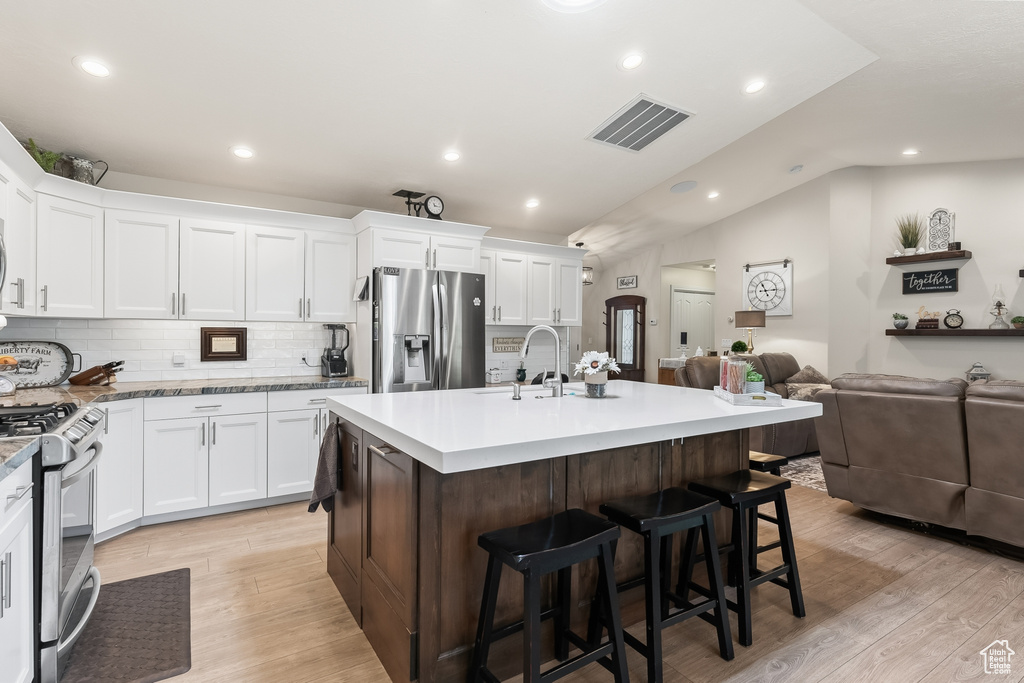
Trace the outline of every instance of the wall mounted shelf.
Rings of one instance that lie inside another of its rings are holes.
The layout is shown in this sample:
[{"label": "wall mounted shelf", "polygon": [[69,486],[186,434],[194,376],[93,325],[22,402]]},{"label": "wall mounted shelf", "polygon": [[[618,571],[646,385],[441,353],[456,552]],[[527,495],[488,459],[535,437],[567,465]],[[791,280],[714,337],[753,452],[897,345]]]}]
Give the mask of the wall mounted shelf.
[{"label": "wall mounted shelf", "polygon": [[956,260],[968,260],[972,258],[972,252],[964,250],[956,251],[933,252],[911,256],[890,257],[886,259],[886,264],[893,265],[912,264],[929,262],[933,261]]},{"label": "wall mounted shelf", "polygon": [[1024,337],[1024,329],[989,329],[985,328],[981,329],[908,329],[900,330],[891,328],[886,330],[886,336],[935,336],[958,337],[968,336],[1007,337]]}]

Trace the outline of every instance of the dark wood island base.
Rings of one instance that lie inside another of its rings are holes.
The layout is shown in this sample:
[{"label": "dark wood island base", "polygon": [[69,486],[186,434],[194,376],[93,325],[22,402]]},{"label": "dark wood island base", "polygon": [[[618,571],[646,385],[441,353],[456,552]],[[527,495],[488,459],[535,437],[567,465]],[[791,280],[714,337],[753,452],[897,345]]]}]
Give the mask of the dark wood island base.
[{"label": "dark wood island base", "polygon": [[[749,448],[747,429],[558,457],[538,461],[443,475],[351,424],[343,423],[340,470],[341,486],[330,515],[328,571],[392,680],[433,682],[464,681],[472,653],[487,557],[476,541],[480,533],[533,521],[566,509],[581,508],[597,515],[600,503],[622,497],[650,493],[669,486],[684,486],[691,480],[746,468]],[[618,581],[643,574],[643,547],[640,535],[624,534],[618,545],[614,563]],[[505,567],[495,624],[503,624],[521,618],[523,588],[518,576]],[[510,637],[493,645],[489,666],[503,680],[521,672],[521,637]],[[574,627],[585,623],[596,580],[596,562],[589,562],[573,575]],[[624,625],[643,620],[643,592],[638,590],[621,595]],[[715,519],[719,531],[730,529],[727,518]]]}]

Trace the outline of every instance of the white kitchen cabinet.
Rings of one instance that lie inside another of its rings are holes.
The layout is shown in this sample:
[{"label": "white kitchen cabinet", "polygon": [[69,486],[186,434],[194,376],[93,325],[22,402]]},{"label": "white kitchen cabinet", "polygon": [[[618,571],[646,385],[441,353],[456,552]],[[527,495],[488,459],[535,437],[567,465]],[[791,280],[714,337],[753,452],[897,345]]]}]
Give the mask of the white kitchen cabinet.
[{"label": "white kitchen cabinet", "polygon": [[419,232],[374,228],[372,240],[373,260],[374,267],[385,266],[403,268],[440,270],[462,272],[479,272],[480,240],[450,235],[433,235]]},{"label": "white kitchen cabinet", "polygon": [[245,282],[246,231],[244,225],[224,222],[189,218],[180,220],[179,245],[179,292],[177,315],[178,319],[232,321],[245,320]]},{"label": "white kitchen cabinet", "polygon": [[350,387],[346,388],[320,389],[268,392],[268,497],[308,492],[312,490],[320,446],[329,421],[329,411],[326,407],[327,397],[334,396],[366,393],[367,387]]},{"label": "white kitchen cabinet", "polygon": [[558,294],[556,299],[557,307],[556,323],[560,325],[575,326],[582,326],[582,261],[574,259],[559,259],[557,263]]},{"label": "white kitchen cabinet", "polygon": [[102,318],[104,298],[103,287],[103,209],[88,204],[39,193],[37,207],[37,287],[39,291],[37,315],[51,317],[79,317]]},{"label": "white kitchen cabinet", "polygon": [[267,413],[263,412],[238,415],[228,415],[209,418],[209,506],[267,498]]},{"label": "white kitchen cabinet", "polygon": [[283,228],[247,226],[246,265],[246,319],[265,321],[302,321],[305,315],[304,288],[304,268],[305,236],[302,230]]},{"label": "white kitchen cabinet", "polygon": [[523,325],[530,324],[529,315],[529,258],[524,254],[505,252],[497,252],[495,256],[495,287],[494,302],[496,310],[494,314],[495,325]]},{"label": "white kitchen cabinet", "polygon": [[178,298],[179,219],[175,216],[130,211],[106,210],[104,220],[104,304],[105,318],[177,319]]},{"label": "white kitchen cabinet", "polygon": [[126,399],[99,404],[106,417],[102,436],[103,452],[96,469],[96,534],[103,534],[117,527],[135,522],[142,518],[144,500],[143,496],[144,486],[143,452],[144,444],[143,399]]},{"label": "white kitchen cabinet", "polygon": [[531,256],[528,261],[528,295],[529,303],[528,324],[533,325],[545,324],[550,325],[556,324],[557,312],[557,287],[558,283],[557,272],[557,258],[545,256]]},{"label": "white kitchen cabinet", "polygon": [[268,435],[267,488],[269,497],[308,492],[312,490],[319,447],[323,431],[325,410],[313,409],[283,411],[268,413]]},{"label": "white kitchen cabinet", "polygon": [[355,322],[354,304],[352,300],[355,277],[356,243],[354,235],[323,231],[307,231],[305,237],[305,295],[306,299],[305,320],[323,322]]},{"label": "white kitchen cabinet", "polygon": [[266,498],[266,432],[267,392],[250,392],[233,394],[208,394],[144,399],[144,516],[204,508],[210,506]]},{"label": "white kitchen cabinet", "polygon": [[36,315],[36,193],[6,168],[1,168],[0,173],[5,173],[3,191],[4,211],[2,231],[8,258],[6,280],[3,284],[3,295],[0,301],[0,312],[9,315]]},{"label": "white kitchen cabinet", "polygon": [[209,453],[207,442],[208,418],[198,417],[151,421],[146,421],[144,428],[144,515],[148,516],[207,507],[209,500]]},{"label": "white kitchen cabinet", "polygon": [[481,249],[478,272],[484,275],[485,281],[485,324],[489,325],[496,324],[497,320],[495,295],[496,293],[496,264],[497,252],[489,249]]},{"label": "white kitchen cabinet", "polygon": [[33,680],[35,651],[35,628],[33,535],[31,473],[31,460],[7,476],[0,484],[0,656],[5,680],[14,683],[27,683]]}]

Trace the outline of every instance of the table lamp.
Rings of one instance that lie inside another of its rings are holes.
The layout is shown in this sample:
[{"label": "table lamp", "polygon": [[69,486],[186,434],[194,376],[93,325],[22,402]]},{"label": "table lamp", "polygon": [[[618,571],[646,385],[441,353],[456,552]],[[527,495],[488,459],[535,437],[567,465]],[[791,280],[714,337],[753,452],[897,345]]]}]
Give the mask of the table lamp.
[{"label": "table lamp", "polygon": [[735,311],[735,326],[737,329],[742,328],[746,328],[748,332],[748,353],[753,353],[754,349],[753,340],[754,332],[754,328],[761,328],[766,326],[766,315],[764,310],[750,310],[748,311]]}]

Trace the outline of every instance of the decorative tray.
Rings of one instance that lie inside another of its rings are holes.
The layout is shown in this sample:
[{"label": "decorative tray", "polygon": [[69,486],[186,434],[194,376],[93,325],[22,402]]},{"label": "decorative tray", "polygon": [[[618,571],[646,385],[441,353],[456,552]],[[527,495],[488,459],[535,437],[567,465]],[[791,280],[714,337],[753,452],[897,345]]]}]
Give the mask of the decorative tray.
[{"label": "decorative tray", "polygon": [[719,386],[714,386],[714,392],[715,396],[733,405],[742,406],[781,406],[782,399],[780,395],[772,393],[744,394],[733,394],[724,390]]},{"label": "decorative tray", "polygon": [[0,341],[0,356],[12,356],[17,362],[13,370],[8,369],[3,376],[11,381],[18,388],[30,388],[54,386],[62,383],[76,370],[73,366],[75,356],[68,347],[58,342],[46,341]]}]

